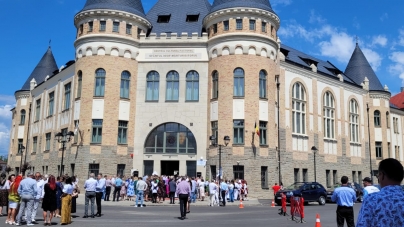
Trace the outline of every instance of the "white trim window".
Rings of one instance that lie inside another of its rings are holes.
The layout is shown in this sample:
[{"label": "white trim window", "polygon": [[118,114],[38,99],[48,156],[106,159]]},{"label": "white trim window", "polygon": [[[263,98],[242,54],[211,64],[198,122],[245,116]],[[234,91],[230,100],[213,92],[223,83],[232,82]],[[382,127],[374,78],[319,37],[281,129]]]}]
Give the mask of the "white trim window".
[{"label": "white trim window", "polygon": [[303,86],[299,83],[298,82],[293,85],[292,92],[292,117],[293,133],[300,134],[306,134],[305,126],[306,122],[306,101],[305,90]]},{"label": "white trim window", "polygon": [[334,133],[335,127],[335,112],[334,99],[333,95],[329,92],[328,91],[324,94],[323,101],[323,111],[324,137],[330,139],[334,139],[335,137],[335,131]]},{"label": "white trim window", "polygon": [[350,102],[349,118],[350,120],[350,141],[355,143],[359,143],[359,110],[357,102],[353,99],[351,99]]}]

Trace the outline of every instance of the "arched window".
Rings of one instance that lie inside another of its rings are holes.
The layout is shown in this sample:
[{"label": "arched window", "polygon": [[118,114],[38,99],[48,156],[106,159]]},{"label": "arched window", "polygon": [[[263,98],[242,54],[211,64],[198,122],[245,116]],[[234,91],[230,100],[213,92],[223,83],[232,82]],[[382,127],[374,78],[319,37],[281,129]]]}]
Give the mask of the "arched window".
[{"label": "arched window", "polygon": [[244,97],[244,70],[240,68],[236,68],[234,71],[234,96],[237,97]]},{"label": "arched window", "polygon": [[123,71],[121,74],[121,78],[120,93],[120,97],[128,99],[129,97],[130,79],[131,74],[127,71]]},{"label": "arched window", "polygon": [[380,111],[376,110],[374,112],[374,126],[376,127],[380,127],[381,125]]},{"label": "arched window", "polygon": [[106,71],[103,69],[101,68],[96,70],[95,81],[95,83],[94,96],[99,97],[103,97],[104,95],[105,87],[105,83]]},{"label": "arched window", "polygon": [[191,71],[187,73],[186,78],[186,101],[198,101],[199,99],[199,74],[195,71]]},{"label": "arched window", "polygon": [[335,116],[335,112],[334,99],[333,95],[329,92],[328,91],[324,94],[323,103],[323,110],[324,130],[324,137],[333,139],[335,138],[334,134]]},{"label": "arched window", "polygon": [[80,98],[81,97],[82,85],[82,71],[78,71],[78,80],[77,89],[77,93],[76,98]]},{"label": "arched window", "polygon": [[359,143],[359,110],[357,102],[353,99],[351,99],[350,102],[349,112],[350,122],[350,138],[351,142]]},{"label": "arched window", "polygon": [[212,99],[217,99],[218,97],[218,92],[219,94],[218,88],[219,84],[218,77],[219,75],[217,71],[214,71],[212,75]]},{"label": "arched window", "polygon": [[156,71],[152,71],[147,74],[147,82],[146,97],[146,101],[158,101],[159,97],[159,75]]},{"label": "arched window", "polygon": [[163,153],[186,154],[197,154],[197,146],[195,138],[192,132],[188,128],[181,124],[175,123],[166,123],[156,127],[148,136],[145,143],[144,153]]},{"label": "arched window", "polygon": [[266,92],[267,84],[267,75],[265,71],[263,70],[261,70],[259,74],[259,97],[262,98],[267,98],[267,90]]},{"label": "arched window", "polygon": [[292,117],[293,133],[301,134],[305,134],[306,132],[305,130],[306,106],[305,91],[303,86],[299,83],[295,83],[293,86],[292,91]]},{"label": "arched window", "polygon": [[386,115],[386,124],[387,128],[390,128],[389,113],[387,110]]},{"label": "arched window", "polygon": [[167,74],[166,81],[167,86],[166,89],[166,101],[178,101],[179,97],[179,74],[175,71],[171,71]]},{"label": "arched window", "polygon": [[24,109],[20,111],[20,118],[21,116],[20,121],[20,125],[24,125],[25,123],[26,112]]}]

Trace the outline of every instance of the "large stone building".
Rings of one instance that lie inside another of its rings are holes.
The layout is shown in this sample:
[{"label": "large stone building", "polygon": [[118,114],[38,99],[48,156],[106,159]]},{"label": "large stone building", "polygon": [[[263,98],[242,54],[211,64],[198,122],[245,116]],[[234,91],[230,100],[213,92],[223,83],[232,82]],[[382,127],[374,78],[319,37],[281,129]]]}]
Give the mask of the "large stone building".
[{"label": "large stone building", "polygon": [[[403,161],[402,123],[404,112],[389,102],[391,94],[379,81],[358,45],[355,49],[345,71],[338,69],[331,63],[308,55],[281,43],[277,33],[280,26],[280,18],[272,9],[269,0],[215,0],[211,6],[207,0],[183,0],[171,1],[159,0],[146,15],[140,0],[87,0],[83,9],[74,16],[74,23],[77,29],[74,59],[58,69],[50,47],[19,91],[14,92],[17,102],[13,115],[8,164],[18,172],[22,163],[28,162],[34,171],[56,174],[60,172],[63,153],[62,172],[77,175],[83,180],[91,171],[105,174],[144,175],[155,171],[159,174],[201,175],[210,179],[219,173],[219,148],[210,141],[211,134],[221,146],[221,162],[224,178],[244,178],[249,182],[250,194],[254,197],[269,197],[269,185],[279,181],[287,185],[297,181],[318,181],[329,187],[343,175],[347,175],[357,182],[370,174],[370,166],[376,171],[379,160],[390,156]],[[66,143],[66,150],[55,139],[55,133],[74,131],[73,141]],[[230,136],[230,143],[226,146],[224,136]]]}]

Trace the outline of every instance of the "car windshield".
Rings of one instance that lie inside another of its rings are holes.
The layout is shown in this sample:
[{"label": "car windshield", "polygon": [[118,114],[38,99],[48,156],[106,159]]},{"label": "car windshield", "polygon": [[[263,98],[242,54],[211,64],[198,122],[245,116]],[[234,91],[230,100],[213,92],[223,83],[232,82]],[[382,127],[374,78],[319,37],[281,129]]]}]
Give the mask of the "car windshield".
[{"label": "car windshield", "polygon": [[291,185],[286,188],[288,190],[294,190],[299,189],[302,185],[303,187],[304,183],[295,183]]}]

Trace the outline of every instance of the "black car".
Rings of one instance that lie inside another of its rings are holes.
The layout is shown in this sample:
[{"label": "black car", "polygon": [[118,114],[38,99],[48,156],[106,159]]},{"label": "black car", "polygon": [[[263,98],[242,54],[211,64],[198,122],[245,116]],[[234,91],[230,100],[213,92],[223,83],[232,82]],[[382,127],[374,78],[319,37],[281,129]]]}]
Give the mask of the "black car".
[{"label": "black car", "polygon": [[283,193],[285,193],[287,198],[287,202],[290,203],[290,198],[292,195],[295,196],[302,196],[304,199],[305,203],[312,202],[317,202],[321,205],[325,205],[327,196],[326,189],[320,183],[314,182],[297,182],[287,187],[282,190],[278,191],[275,197],[275,202],[277,205],[281,205],[282,192]]}]

